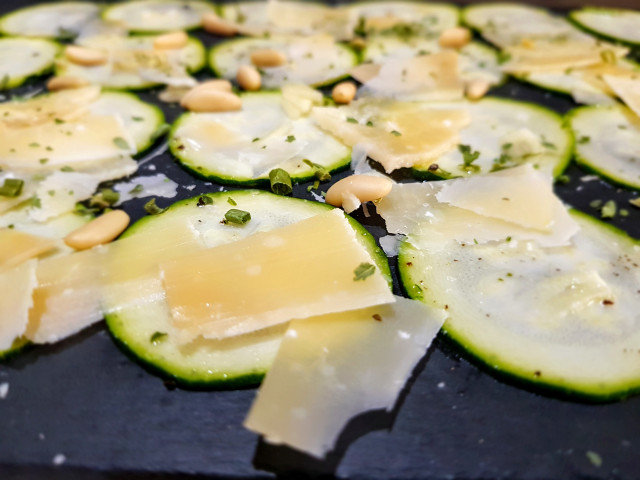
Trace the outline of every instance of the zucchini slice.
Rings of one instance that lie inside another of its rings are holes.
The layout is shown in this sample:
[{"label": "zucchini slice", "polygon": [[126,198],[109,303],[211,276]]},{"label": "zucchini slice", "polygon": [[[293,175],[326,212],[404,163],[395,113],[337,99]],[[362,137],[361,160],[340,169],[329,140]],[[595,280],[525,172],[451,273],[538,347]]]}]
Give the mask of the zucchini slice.
[{"label": "zucchini slice", "polygon": [[488,41],[499,47],[505,47],[519,44],[524,39],[533,40],[537,39],[551,41],[555,39],[591,39],[591,37],[579,30],[564,18],[553,15],[544,9],[532,6],[513,3],[484,3],[479,5],[472,5],[462,9],[462,19],[465,24],[476,30]]},{"label": "zucchini slice", "polygon": [[73,76],[86,79],[91,83],[114,89],[145,89],[164,84],[179,86],[194,86],[196,81],[187,73],[194,73],[203,68],[206,62],[206,51],[200,40],[190,37],[187,45],[180,49],[161,52],[153,50],[154,35],[140,35],[128,37],[105,35],[97,35],[84,38],[78,43],[84,46],[109,52],[109,61],[104,65],[87,67],[72,63],[62,55],[56,62],[56,74]]},{"label": "zucchini slice", "polygon": [[635,189],[640,189],[640,118],[625,106],[617,104],[609,106],[589,106],[576,108],[568,114],[568,119],[576,140],[575,147],[575,158],[577,163],[586,167],[601,176],[616,184]]},{"label": "zucchini slice", "polygon": [[640,364],[636,361],[640,344],[640,318],[637,307],[640,276],[640,243],[622,232],[587,215],[573,211],[572,216],[581,230],[567,247],[542,248],[528,242],[501,242],[477,245],[452,242],[436,252],[421,247],[419,238],[408,237],[401,246],[399,260],[401,280],[410,296],[431,305],[447,309],[449,316],[444,327],[445,334],[483,364],[497,373],[537,387],[592,401],[608,401],[624,397],[640,390]]},{"label": "zucchini slice", "polygon": [[367,35],[381,33],[399,33],[405,36],[410,35],[417,35],[429,38],[437,38],[443,30],[457,26],[459,19],[459,10],[455,5],[443,3],[425,3],[414,1],[392,1],[388,2],[370,1],[356,2],[347,7],[358,20],[358,33]]},{"label": "zucchini slice", "polygon": [[[228,388],[259,383],[271,364],[287,326],[278,326],[253,333],[223,340],[208,340],[200,338],[185,346],[180,346],[169,338],[154,342],[154,333],[167,331],[171,321],[167,304],[162,300],[142,306],[132,306],[107,316],[107,325],[116,342],[144,364],[186,386]],[[155,229],[162,231],[163,225],[178,218],[200,231],[210,247],[228,243],[257,231],[267,231],[299,221],[324,212],[332,207],[320,203],[280,196],[261,191],[248,190],[206,194],[214,202],[206,208],[196,208],[198,197],[178,202],[161,215],[145,217],[128,229],[124,236],[130,236],[143,231],[147,233]],[[386,258],[369,233],[353,219],[347,217],[362,243],[371,254],[381,272],[391,279]],[[236,208],[251,212],[251,229],[235,229],[231,232],[228,226],[220,225],[220,219],[230,207],[229,197],[237,204]]]},{"label": "zucchini slice", "polygon": [[480,153],[475,160],[468,158],[465,166],[465,157],[460,149],[448,152],[436,161],[438,169],[427,165],[413,167],[413,174],[418,178],[450,178],[499,170],[527,163],[533,164],[537,168],[551,173],[555,177],[563,172],[570,160],[572,154],[573,140],[570,130],[565,126],[561,116],[542,106],[515,100],[495,98],[485,98],[476,102],[444,103],[433,103],[433,108],[459,108],[469,110],[471,123],[460,132],[460,145],[468,146],[470,155],[475,156],[475,152]]},{"label": "zucchini slice", "polygon": [[242,93],[242,111],[217,113],[185,113],[175,122],[170,135],[169,149],[182,165],[197,175],[225,184],[240,185],[256,185],[267,182],[269,172],[275,168],[284,168],[295,181],[304,181],[314,176],[314,168],[303,162],[304,158],[331,171],[346,167],[350,161],[350,149],[317,127],[309,117],[293,119],[288,116],[283,107],[283,95],[278,92]]},{"label": "zucchini slice", "polygon": [[215,7],[210,2],[194,0],[136,0],[118,3],[105,9],[102,15],[104,20],[118,25],[130,31],[144,33],[194,29],[200,27],[202,15],[207,12],[215,12]]},{"label": "zucchini slice", "polygon": [[[437,40],[419,36],[412,36],[406,37],[395,35],[375,35],[367,38],[366,47],[361,54],[364,62],[380,63],[389,58],[409,58],[417,55],[438,53],[442,50]],[[478,79],[487,81],[492,85],[500,85],[506,78],[500,69],[497,51],[491,47],[477,41],[473,41],[458,50],[459,56],[459,66],[462,79],[466,82]]]},{"label": "zucchini slice", "polygon": [[28,79],[33,76],[38,76],[47,73],[52,67],[56,56],[59,52],[60,46],[55,42],[43,39],[17,38],[4,38],[0,40],[0,90],[4,90],[17,87],[21,85]]},{"label": "zucchini slice", "polygon": [[591,33],[609,40],[620,42],[635,46],[640,46],[640,12],[633,10],[609,8],[588,7],[584,7],[578,10],[575,10],[569,13],[569,18],[582,28]]},{"label": "zucchini slice", "polygon": [[72,2],[56,2],[22,8],[3,16],[0,20],[0,30],[3,34],[29,37],[62,38],[74,38],[86,24],[98,18],[101,7],[94,2]]},{"label": "zucchini slice", "polygon": [[269,89],[278,88],[287,83],[302,83],[316,87],[332,83],[348,75],[350,68],[359,62],[355,52],[345,45],[337,43],[329,35],[318,35],[303,37],[288,35],[275,35],[268,38],[245,38],[226,41],[214,46],[211,50],[209,56],[210,67],[217,76],[233,80],[239,67],[251,63],[250,57],[252,52],[263,49],[273,49],[281,52],[287,57],[287,61],[283,66],[262,68],[262,87]]},{"label": "zucchini slice", "polygon": [[354,24],[347,8],[330,6],[314,1],[244,1],[229,3],[220,6],[221,17],[237,25],[240,33],[251,36],[267,36],[273,34],[291,34],[300,35],[329,34],[339,40],[347,40],[352,37]]}]

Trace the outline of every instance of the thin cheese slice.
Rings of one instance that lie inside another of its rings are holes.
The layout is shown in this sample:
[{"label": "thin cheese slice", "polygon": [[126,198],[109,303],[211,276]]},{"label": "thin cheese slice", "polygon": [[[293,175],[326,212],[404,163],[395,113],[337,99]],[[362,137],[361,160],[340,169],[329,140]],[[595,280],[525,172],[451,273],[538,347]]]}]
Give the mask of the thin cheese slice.
[{"label": "thin cheese slice", "polygon": [[51,251],[57,248],[57,242],[50,238],[41,237],[12,229],[0,229],[0,270],[13,267],[22,263],[25,261]]},{"label": "thin cheese slice", "polygon": [[34,293],[34,305],[30,312],[29,324],[26,336],[35,343],[51,343],[61,340],[102,319],[105,313],[117,312],[127,306],[157,300],[158,290],[153,286],[160,281],[157,266],[159,262],[190,252],[199,246],[198,235],[184,222],[167,222],[166,228],[161,232],[154,230],[152,235],[140,234],[117,241],[105,246],[40,261],[37,270],[38,286]]},{"label": "thin cheese slice", "polygon": [[123,155],[133,155],[136,151],[135,144],[118,116],[87,115],[75,120],[61,123],[57,122],[43,123],[25,128],[4,128],[0,130],[0,165],[18,169],[43,170],[65,166],[85,165]]},{"label": "thin cheese slice", "polygon": [[417,103],[364,99],[357,101],[346,107],[315,107],[312,112],[313,117],[320,127],[336,136],[349,146],[353,147],[357,145],[366,151],[367,155],[382,165],[388,173],[399,168],[410,167],[420,163],[429,163],[454,148],[459,142],[459,131],[470,122],[470,114],[464,109],[455,109],[433,108]]},{"label": "thin cheese slice", "polygon": [[350,418],[365,411],[375,409],[392,409],[400,392],[416,364],[423,355],[444,322],[444,313],[412,300],[396,296],[396,303],[349,312],[318,316],[292,322],[282,342],[275,360],[262,384],[244,425],[249,429],[263,435],[269,443],[285,444],[320,458],[333,448],[340,432]]},{"label": "thin cheese slice", "polygon": [[[322,314],[357,309],[392,302],[393,298],[383,275],[374,267],[370,255],[360,244],[342,212],[337,209],[276,230],[256,234],[228,245],[223,245],[198,254],[162,264],[161,269],[174,324],[181,332],[181,340],[186,343],[200,335],[206,338],[222,338],[251,332],[289,321],[294,318],[304,318],[314,314]],[[371,275],[361,280],[356,279],[354,271],[362,264],[371,265],[375,270]]]},{"label": "thin cheese slice", "polygon": [[84,88],[63,90],[45,95],[41,95],[22,101],[12,101],[0,104],[0,123],[5,126],[18,127],[30,126],[53,122],[58,118],[58,122],[76,119],[84,114],[89,106],[99,98],[101,90],[99,86],[89,86]]},{"label": "thin cheese slice", "polygon": [[543,173],[536,170],[528,163],[521,166],[500,171],[487,176],[474,176],[453,180],[444,184],[436,196],[438,201],[471,211],[480,215],[501,219],[521,226],[546,232],[550,232],[554,221],[554,210],[559,202],[551,190],[552,179]]},{"label": "thin cheese slice", "polygon": [[[431,251],[446,249],[449,241],[461,243],[480,244],[496,241],[536,241],[540,246],[547,247],[568,245],[572,237],[578,232],[579,228],[562,203],[556,198],[552,203],[552,219],[550,231],[546,231],[525,227],[525,221],[515,216],[503,215],[512,221],[486,215],[438,201],[437,195],[454,181],[443,181],[414,184],[395,184],[391,192],[376,205],[378,213],[385,219],[387,230],[391,233],[410,235],[413,243]],[[528,208],[522,211],[521,217],[526,217],[530,210],[535,210],[539,197],[544,198],[552,190],[549,183],[544,191],[538,192],[529,199]],[[488,198],[494,182],[490,179],[485,190],[478,184],[474,189],[480,198]],[[501,200],[475,205],[474,209],[485,212],[490,211],[492,206],[499,205]],[[469,178],[490,178],[493,174]],[[537,215],[544,221],[545,215]],[[526,202],[525,197],[519,202]],[[472,198],[467,201],[472,205]]]},{"label": "thin cheese slice", "polygon": [[370,96],[400,99],[404,100],[439,101],[446,101],[462,99],[464,94],[464,85],[461,78],[459,68],[459,56],[457,52],[452,50],[446,50],[441,52],[429,55],[421,55],[409,58],[392,58],[379,65],[364,64],[353,69],[350,74],[364,85],[359,92],[360,96]]},{"label": "thin cheese slice", "polygon": [[0,316],[0,351],[9,349],[15,340],[23,334],[27,326],[29,309],[32,305],[32,293],[36,283],[36,260],[29,260],[14,268],[0,273]]},{"label": "thin cheese slice", "polygon": [[625,77],[609,75],[605,75],[602,77],[604,80],[615,93],[636,115],[640,116],[640,74],[635,74],[637,75]]},{"label": "thin cheese slice", "polygon": [[502,67],[505,72],[518,73],[561,71],[573,68],[586,67],[602,63],[608,51],[617,58],[623,58],[628,52],[628,48],[607,44],[601,44],[593,41],[575,40],[568,40],[563,42],[544,40],[535,40],[526,45],[518,45],[509,47],[504,50],[512,58]]}]

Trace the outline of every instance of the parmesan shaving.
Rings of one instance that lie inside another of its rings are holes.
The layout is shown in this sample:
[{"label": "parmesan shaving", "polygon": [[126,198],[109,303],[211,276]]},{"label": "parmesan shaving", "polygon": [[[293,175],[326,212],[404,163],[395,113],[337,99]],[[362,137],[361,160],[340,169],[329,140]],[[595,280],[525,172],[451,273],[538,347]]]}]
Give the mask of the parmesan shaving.
[{"label": "parmesan shaving", "polygon": [[15,340],[23,334],[27,326],[29,309],[32,305],[32,292],[36,285],[36,260],[29,260],[14,268],[0,272],[0,306],[0,351],[9,349]]}]

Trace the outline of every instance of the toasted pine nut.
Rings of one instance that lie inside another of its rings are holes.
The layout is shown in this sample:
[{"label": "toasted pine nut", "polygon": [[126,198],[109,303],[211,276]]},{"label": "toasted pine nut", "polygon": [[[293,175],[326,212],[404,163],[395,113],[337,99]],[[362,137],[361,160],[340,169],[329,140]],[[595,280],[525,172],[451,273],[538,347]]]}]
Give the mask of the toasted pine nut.
[{"label": "toasted pine nut", "polygon": [[236,75],[236,79],[240,87],[245,90],[250,91],[256,91],[260,89],[261,85],[261,75],[255,67],[251,65],[243,65],[239,67]]},{"label": "toasted pine nut", "polygon": [[341,104],[349,104],[354,98],[356,94],[357,89],[355,83],[348,81],[343,81],[334,86],[332,93],[332,98],[336,103]]},{"label": "toasted pine nut", "polygon": [[232,86],[231,82],[225,79],[213,79],[201,83],[194,87],[191,91],[204,90],[215,90],[227,92],[232,92]]},{"label": "toasted pine nut", "polygon": [[253,64],[258,67],[275,67],[280,66],[286,63],[287,59],[285,55],[281,52],[273,49],[260,49],[252,52],[250,57]]},{"label": "toasted pine nut", "polygon": [[122,210],[113,210],[100,216],[68,234],[64,239],[66,245],[77,250],[83,250],[112,241],[126,229],[130,222],[130,218],[128,214]]},{"label": "toasted pine nut", "polygon": [[74,45],[68,45],[65,49],[65,55],[67,59],[73,63],[84,66],[93,66],[102,65],[106,63],[108,59],[106,54],[100,50]]},{"label": "toasted pine nut", "polygon": [[46,86],[49,91],[57,91],[67,89],[73,89],[80,88],[86,86],[90,84],[90,82],[84,78],[72,76],[56,76],[48,79]]},{"label": "toasted pine nut", "polygon": [[204,30],[212,34],[220,36],[232,36],[237,35],[238,31],[237,27],[230,23],[222,19],[214,13],[210,12],[205,12],[202,17],[202,26]]},{"label": "toasted pine nut", "polygon": [[326,194],[325,201],[329,204],[338,207],[342,206],[346,199],[348,202],[351,197],[355,197],[362,203],[379,199],[384,197],[391,191],[393,184],[391,180],[385,177],[366,175],[351,175],[340,180],[330,187]]},{"label": "toasted pine nut", "polygon": [[232,93],[213,89],[203,89],[198,91],[192,91],[183,97],[180,103],[185,108],[194,112],[219,112],[239,110],[242,108],[242,102],[239,96]]},{"label": "toasted pine nut", "polygon": [[182,48],[187,45],[189,39],[187,34],[183,31],[176,31],[157,36],[153,42],[153,48],[158,50],[169,49],[178,49]]},{"label": "toasted pine nut", "polygon": [[469,29],[462,27],[455,27],[444,30],[439,37],[439,43],[441,47],[448,48],[453,48],[457,49],[463,47],[471,41],[471,32]]},{"label": "toasted pine nut", "polygon": [[466,97],[472,100],[476,100],[481,98],[487,93],[490,88],[489,82],[480,79],[476,79],[470,81],[466,86]]}]

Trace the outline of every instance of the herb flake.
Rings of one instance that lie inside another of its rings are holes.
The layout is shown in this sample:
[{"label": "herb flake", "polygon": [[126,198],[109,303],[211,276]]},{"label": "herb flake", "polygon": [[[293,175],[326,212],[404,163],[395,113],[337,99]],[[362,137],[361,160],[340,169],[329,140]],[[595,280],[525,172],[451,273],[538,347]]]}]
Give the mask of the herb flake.
[{"label": "herb flake", "polygon": [[364,280],[370,276],[374,274],[376,267],[370,263],[364,262],[354,269],[354,276],[353,280],[356,281]]}]

